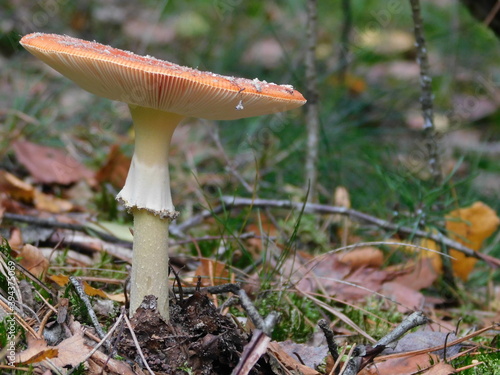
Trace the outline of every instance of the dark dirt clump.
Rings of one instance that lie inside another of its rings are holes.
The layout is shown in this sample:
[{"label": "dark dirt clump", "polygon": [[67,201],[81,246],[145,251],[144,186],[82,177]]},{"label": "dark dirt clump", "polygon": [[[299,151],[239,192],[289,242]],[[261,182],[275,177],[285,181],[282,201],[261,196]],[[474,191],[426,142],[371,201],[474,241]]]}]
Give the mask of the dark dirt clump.
[{"label": "dark dirt clump", "polygon": [[[161,372],[171,375],[184,375],[189,372],[196,375],[229,374],[237,364],[244,346],[249,339],[243,334],[230,317],[221,315],[205,293],[196,292],[188,299],[176,301],[171,299],[170,308],[170,322],[165,322],[158,313],[156,309],[156,296],[147,296],[131,320],[133,329],[145,358],[152,370]],[[142,363],[129,331],[118,342],[118,354],[125,356],[138,363]]]}]

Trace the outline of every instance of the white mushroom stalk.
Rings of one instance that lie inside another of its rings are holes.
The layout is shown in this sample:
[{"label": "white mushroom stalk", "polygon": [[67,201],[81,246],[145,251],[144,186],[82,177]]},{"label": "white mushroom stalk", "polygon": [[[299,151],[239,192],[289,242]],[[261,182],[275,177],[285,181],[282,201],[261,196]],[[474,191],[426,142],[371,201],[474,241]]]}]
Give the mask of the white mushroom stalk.
[{"label": "white mushroom stalk", "polygon": [[181,66],[147,56],[141,56],[94,42],[53,34],[34,33],[25,36],[20,40],[21,45],[38,58],[88,91],[99,96],[128,103],[131,111],[135,130],[135,151],[125,185],[117,197],[134,216],[134,239],[130,302],[130,314],[134,314],[146,295],[156,295],[159,314],[168,321],[168,230],[169,222],[177,216],[171,197],[168,158],[170,143],[174,130],[184,117],[195,117],[213,120],[231,120],[280,112],[299,107],[306,102],[302,95],[291,86],[268,83],[264,81],[222,76]]},{"label": "white mushroom stalk", "polygon": [[168,302],[169,292],[167,279],[169,263],[168,245],[169,235],[168,229],[170,220],[175,219],[177,215],[171,197],[168,159],[171,139],[176,127],[183,118],[179,115],[144,107],[130,106],[135,132],[135,150],[125,185],[116,198],[134,215],[134,237],[130,295],[130,311],[136,311],[145,296],[153,295],[158,298],[158,311],[162,317],[169,317]]}]

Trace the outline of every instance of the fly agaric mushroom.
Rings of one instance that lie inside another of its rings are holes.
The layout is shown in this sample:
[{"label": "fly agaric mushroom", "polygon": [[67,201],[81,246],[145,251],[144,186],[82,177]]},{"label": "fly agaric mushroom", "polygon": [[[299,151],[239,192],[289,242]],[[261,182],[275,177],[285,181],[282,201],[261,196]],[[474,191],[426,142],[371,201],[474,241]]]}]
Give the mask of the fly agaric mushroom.
[{"label": "fly agaric mushroom", "polygon": [[289,85],[277,85],[263,81],[223,76],[181,66],[147,56],[141,56],[94,42],[53,34],[33,33],[23,37],[20,42],[22,46],[35,56],[88,91],[99,96],[128,103],[135,128],[135,149],[126,184],[116,198],[134,215],[134,237],[130,300],[130,315],[135,312],[146,295],[153,295],[158,298],[158,312],[168,321],[168,224],[178,215],[171,200],[168,160],[170,141],[176,127],[185,117],[194,117],[212,120],[231,120],[280,112],[299,107],[305,103],[303,96]]}]

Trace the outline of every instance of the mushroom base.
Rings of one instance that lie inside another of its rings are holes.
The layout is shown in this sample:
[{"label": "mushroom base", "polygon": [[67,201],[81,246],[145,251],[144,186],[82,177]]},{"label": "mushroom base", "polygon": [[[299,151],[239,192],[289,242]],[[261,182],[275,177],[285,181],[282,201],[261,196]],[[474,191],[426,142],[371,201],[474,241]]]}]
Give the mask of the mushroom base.
[{"label": "mushroom base", "polygon": [[169,294],[168,271],[169,267],[168,242],[168,234],[169,220],[162,220],[145,210],[134,209],[134,238],[131,283],[130,296],[130,315],[133,315],[139,307],[145,296],[150,295],[156,296],[158,300],[157,308],[159,313],[168,322],[169,314],[168,302]]}]

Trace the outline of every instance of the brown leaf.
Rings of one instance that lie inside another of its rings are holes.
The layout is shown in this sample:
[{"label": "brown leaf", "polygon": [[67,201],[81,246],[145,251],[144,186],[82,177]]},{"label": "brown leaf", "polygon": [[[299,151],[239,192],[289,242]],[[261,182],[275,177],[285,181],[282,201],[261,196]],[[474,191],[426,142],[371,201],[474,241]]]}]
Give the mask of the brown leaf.
[{"label": "brown leaf", "polygon": [[[195,275],[200,276],[208,276],[201,278],[201,282],[202,286],[207,286],[218,285],[222,284],[227,283],[230,277],[229,273],[225,264],[221,262],[202,258],[200,261],[200,265],[195,272]],[[197,277],[196,280],[192,281],[197,282]]]},{"label": "brown leaf", "polygon": [[11,248],[12,249],[18,254],[24,244],[24,243],[21,231],[19,228],[13,228],[11,231],[10,236],[8,241]]},{"label": "brown leaf", "polygon": [[322,363],[329,353],[326,345],[317,346],[313,346],[292,342],[294,341],[286,340],[288,341],[279,342],[281,349],[294,359],[300,357],[301,362],[305,365],[311,368],[315,368]]},{"label": "brown leaf", "polygon": [[307,366],[303,365],[299,362],[286,353],[281,347],[280,343],[272,341],[274,342],[269,343],[268,352],[273,355],[278,360],[280,364],[288,370],[296,373],[301,373],[304,375],[319,375],[319,372]]},{"label": "brown leaf", "polygon": [[17,159],[29,172],[36,182],[41,183],[50,184],[54,183],[63,185],[67,185],[83,179],[87,179],[91,180],[93,176],[92,172],[72,157],[62,150],[36,144],[26,141],[17,141],[12,145]]},{"label": "brown leaf", "polygon": [[[258,223],[251,223],[246,226],[246,231],[255,233],[256,235],[263,236],[269,236],[271,237],[279,235],[279,231],[268,217],[268,216],[260,213],[260,217],[256,221]],[[249,250],[254,256],[258,258],[265,245],[266,241],[262,238],[250,238],[246,240],[246,242]],[[260,232],[262,228],[263,233]]]},{"label": "brown leaf", "polygon": [[339,254],[339,260],[344,263],[350,266],[352,270],[359,268],[363,266],[368,267],[379,268],[383,264],[384,260],[383,252],[381,250],[374,247],[364,247],[360,248],[357,248],[351,251],[345,253]]},{"label": "brown leaf", "polygon": [[379,362],[375,358],[375,365],[371,365],[359,372],[359,375],[392,375],[396,374],[401,375],[411,375],[420,370],[430,367],[432,360],[435,364],[439,360],[437,356],[429,353],[423,353],[425,354],[396,358],[391,358],[381,362]]},{"label": "brown leaf", "polygon": [[27,338],[28,344],[28,348],[20,353],[16,354],[16,364],[29,364],[36,363],[48,358],[52,358],[58,355],[58,352],[54,348],[48,347],[46,341],[43,339],[38,339],[34,338],[29,334]]},{"label": "brown leaf", "polygon": [[112,184],[115,188],[120,188],[120,189],[124,186],[128,172],[131,163],[131,159],[123,154],[120,149],[119,145],[112,145],[109,155],[105,163],[99,170],[95,175],[95,179],[96,179],[98,183],[108,182]]},{"label": "brown leaf", "polygon": [[20,264],[24,267],[34,275],[39,278],[47,272],[49,265],[49,261],[44,257],[42,253],[38,248],[34,246],[29,244],[25,244],[22,248],[20,254],[21,259]]},{"label": "brown leaf", "polygon": [[417,291],[430,287],[435,282],[439,275],[433,264],[434,260],[428,257],[420,257],[414,262],[407,262],[404,269],[410,272],[405,272],[393,279],[393,282],[399,283]]},{"label": "brown leaf", "polygon": [[380,292],[386,297],[390,298],[395,301],[398,302],[397,307],[398,311],[404,313],[413,311],[421,309],[423,305],[424,301],[424,296],[419,292],[401,283],[397,282],[387,282],[384,283]]},{"label": "brown leaf", "polygon": [[455,369],[450,365],[444,362],[440,362],[432,367],[428,370],[422,373],[422,375],[446,375],[455,374]]},{"label": "brown leaf", "polygon": [[83,361],[91,350],[85,343],[83,335],[83,329],[80,329],[71,337],[64,340],[59,344],[55,347],[60,351],[58,357],[53,360],[54,364],[59,367],[63,367],[69,365],[76,366]]},{"label": "brown leaf", "polygon": [[94,374],[99,375],[105,374],[107,372],[103,372],[103,369],[108,370],[110,374],[131,375],[136,375],[145,374],[139,367],[135,372],[131,370],[130,366],[125,362],[120,360],[116,360],[112,358],[108,355],[99,351],[93,353],[91,358],[97,365],[101,366],[100,370],[93,373],[89,372],[90,375]]}]

